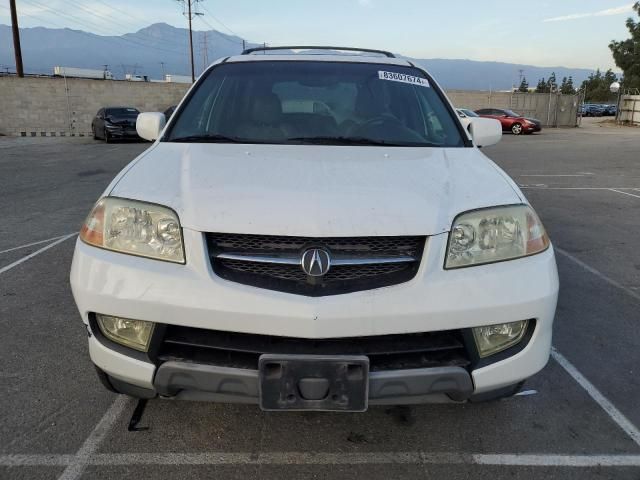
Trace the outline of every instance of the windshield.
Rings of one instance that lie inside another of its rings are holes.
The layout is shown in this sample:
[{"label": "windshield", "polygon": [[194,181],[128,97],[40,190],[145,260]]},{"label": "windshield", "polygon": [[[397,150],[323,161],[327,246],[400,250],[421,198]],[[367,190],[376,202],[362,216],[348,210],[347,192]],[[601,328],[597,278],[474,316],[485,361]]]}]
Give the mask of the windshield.
[{"label": "windshield", "polygon": [[464,142],[448,109],[420,70],[403,66],[340,62],[268,61],[253,61],[223,64],[212,69],[178,113],[164,141],[246,143],[366,145],[463,147]]},{"label": "windshield", "polygon": [[136,117],[139,113],[138,109],[132,108],[110,108],[106,110],[106,115],[117,117]]},{"label": "windshield", "polygon": [[521,115],[510,110],[504,110],[505,114],[510,117],[520,117]]},{"label": "windshield", "polygon": [[472,111],[467,109],[461,109],[461,110],[466,116],[471,117],[479,117],[479,115]]}]

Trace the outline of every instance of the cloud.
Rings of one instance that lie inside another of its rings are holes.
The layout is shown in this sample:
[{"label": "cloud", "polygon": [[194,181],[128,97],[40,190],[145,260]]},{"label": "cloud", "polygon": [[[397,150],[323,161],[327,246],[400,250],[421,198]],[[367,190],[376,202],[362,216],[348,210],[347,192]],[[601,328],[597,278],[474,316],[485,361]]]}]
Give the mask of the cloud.
[{"label": "cloud", "polygon": [[567,21],[585,18],[593,17],[597,17],[617,15],[632,12],[633,10],[633,4],[629,4],[623,6],[611,8],[595,12],[587,13],[581,13],[555,17],[544,19],[543,22],[554,22]]}]

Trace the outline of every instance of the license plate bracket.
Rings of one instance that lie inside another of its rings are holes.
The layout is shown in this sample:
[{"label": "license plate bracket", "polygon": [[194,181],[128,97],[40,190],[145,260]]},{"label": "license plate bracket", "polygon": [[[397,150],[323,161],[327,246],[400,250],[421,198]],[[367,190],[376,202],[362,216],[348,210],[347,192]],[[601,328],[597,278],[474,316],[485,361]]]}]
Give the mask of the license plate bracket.
[{"label": "license plate bracket", "polygon": [[294,410],[362,412],[368,408],[369,359],[365,356],[281,355],[265,354],[259,358],[259,379],[260,407],[267,411]]}]

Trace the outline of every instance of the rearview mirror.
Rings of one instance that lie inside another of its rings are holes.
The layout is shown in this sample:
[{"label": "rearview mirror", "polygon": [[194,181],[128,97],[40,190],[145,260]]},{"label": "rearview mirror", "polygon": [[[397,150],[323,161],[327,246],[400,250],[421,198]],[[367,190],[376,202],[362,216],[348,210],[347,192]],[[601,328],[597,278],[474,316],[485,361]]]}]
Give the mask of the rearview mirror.
[{"label": "rearview mirror", "polygon": [[502,128],[501,123],[497,120],[488,118],[472,117],[470,120],[469,130],[474,143],[478,147],[490,146],[496,144],[501,140],[502,134]]},{"label": "rearview mirror", "polygon": [[145,140],[154,141],[159,137],[166,123],[166,120],[164,114],[159,112],[146,112],[138,114],[136,121],[136,130],[139,136]]}]

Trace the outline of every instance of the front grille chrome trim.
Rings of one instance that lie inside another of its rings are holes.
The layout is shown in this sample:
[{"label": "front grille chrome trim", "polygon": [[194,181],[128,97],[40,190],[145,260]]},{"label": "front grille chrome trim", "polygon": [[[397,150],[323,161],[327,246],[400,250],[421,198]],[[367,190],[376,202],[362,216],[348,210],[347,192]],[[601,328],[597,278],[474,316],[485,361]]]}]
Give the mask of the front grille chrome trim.
[{"label": "front grille chrome trim", "polygon": [[[311,237],[224,233],[205,233],[210,262],[214,274],[225,280],[264,289],[293,294],[317,297],[345,294],[395,285],[409,281],[415,277],[419,270],[428,237],[422,236]],[[314,248],[325,250],[331,257],[329,270],[320,276],[309,275],[302,267],[302,256]]]},{"label": "front grille chrome trim", "polygon": [[[258,263],[266,263],[290,265],[300,265],[301,261],[299,256],[286,256],[253,255],[229,253],[221,253],[213,256],[216,259],[242,261]],[[418,260],[411,256],[390,256],[388,257],[347,258],[332,258],[331,262],[332,266],[367,265],[416,262]]]},{"label": "front grille chrome trim", "polygon": [[224,260],[232,260],[259,263],[266,263],[290,265],[300,265],[301,261],[299,257],[283,256],[259,255],[252,255],[228,253],[221,253],[213,256],[212,258]]}]

